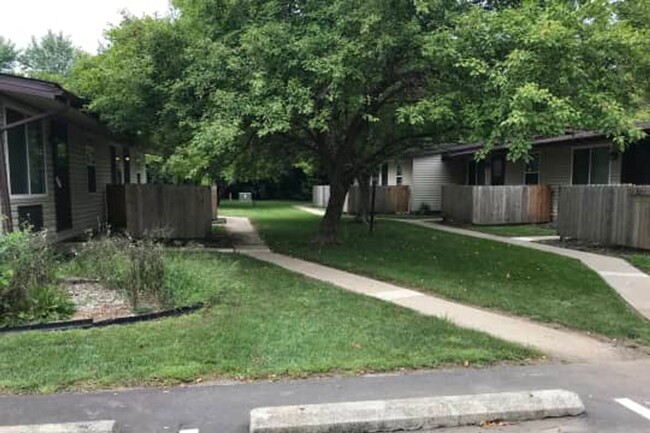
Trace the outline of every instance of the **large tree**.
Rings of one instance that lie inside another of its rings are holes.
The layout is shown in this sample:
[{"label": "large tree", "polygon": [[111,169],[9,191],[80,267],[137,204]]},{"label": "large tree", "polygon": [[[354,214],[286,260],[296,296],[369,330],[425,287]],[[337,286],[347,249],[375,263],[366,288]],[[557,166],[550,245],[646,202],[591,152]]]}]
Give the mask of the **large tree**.
[{"label": "large tree", "polygon": [[[331,196],[320,230],[320,241],[334,243],[347,190],[355,178],[364,178],[381,163],[422,142],[484,142],[486,151],[496,144],[506,144],[511,159],[525,158],[535,136],[563,133],[566,129],[592,129],[610,136],[622,147],[642,134],[634,125],[634,115],[647,93],[648,47],[647,17],[629,11],[642,9],[644,2],[595,0],[587,2],[568,0],[522,1],[392,0],[174,0],[179,13],[175,20],[165,20],[165,30],[146,44],[116,39],[103,58],[115,57],[114,64],[135,66],[114,80],[115,68],[107,61],[96,69],[95,97],[108,98],[122,80],[130,86],[157,89],[151,105],[138,97],[123,98],[103,114],[110,120],[139,118],[141,126],[176,130],[158,139],[175,148],[175,165],[196,176],[227,163],[228,169],[258,174],[272,170],[276,161],[309,161],[324,169],[331,187]],[[159,41],[176,40],[171,35],[181,38],[163,72],[156,70],[155,61]],[[137,116],[154,108],[153,116]]]},{"label": "large tree", "polygon": [[30,44],[19,57],[21,65],[25,72],[32,77],[60,81],[64,80],[69,74],[75,62],[85,54],[81,49],[75,46],[70,37],[66,36],[61,32],[57,33],[49,31],[39,39],[33,36]]},{"label": "large tree", "polygon": [[18,51],[16,48],[14,43],[10,40],[0,36],[0,72],[5,72],[13,70],[15,66],[16,61],[18,57]]}]

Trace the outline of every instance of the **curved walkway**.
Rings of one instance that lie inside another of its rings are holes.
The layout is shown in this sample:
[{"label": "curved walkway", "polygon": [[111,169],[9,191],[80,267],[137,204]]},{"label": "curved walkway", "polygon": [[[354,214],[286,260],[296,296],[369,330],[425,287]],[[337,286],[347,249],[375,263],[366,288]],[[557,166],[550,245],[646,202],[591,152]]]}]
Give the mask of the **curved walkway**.
[{"label": "curved walkway", "polygon": [[[547,354],[566,361],[585,362],[607,362],[633,359],[641,356],[638,352],[613,345],[576,332],[556,329],[521,318],[513,317],[450,301],[402,287],[307,261],[271,252],[259,237],[247,218],[236,218],[228,217],[226,227],[236,241],[235,249],[242,254],[276,265],[311,278],[329,283],[352,292],[369,296],[413,310],[425,315],[446,319],[459,326],[480,331],[502,339],[533,347]],[[245,239],[241,245],[237,245],[237,240]]]},{"label": "curved walkway", "polygon": [[505,243],[547,252],[579,260],[585,265],[597,273],[633,308],[646,318],[650,320],[650,276],[634,267],[623,259],[544,244],[533,242],[525,238],[510,238],[464,229],[448,226],[425,220],[395,219],[391,220],[447,232]]}]

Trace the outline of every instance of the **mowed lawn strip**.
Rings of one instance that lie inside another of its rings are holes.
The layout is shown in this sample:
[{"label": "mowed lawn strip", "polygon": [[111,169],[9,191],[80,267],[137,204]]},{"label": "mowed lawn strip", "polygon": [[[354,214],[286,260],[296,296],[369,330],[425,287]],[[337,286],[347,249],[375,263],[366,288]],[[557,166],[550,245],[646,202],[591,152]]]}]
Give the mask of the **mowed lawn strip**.
[{"label": "mowed lawn strip", "polygon": [[524,237],[547,236],[552,236],[557,235],[557,231],[548,225],[546,224],[525,224],[521,225],[508,225],[486,226],[480,226],[476,225],[468,226],[463,226],[462,228],[505,237]]},{"label": "mowed lawn strip", "polygon": [[246,208],[225,201],[222,212],[250,216],[265,239],[275,251],[299,257],[441,295],[448,298],[529,317],[535,320],[556,323],[575,329],[599,333],[612,338],[634,340],[650,346],[650,323],[635,312],[596,274],[576,260],[521,247],[409,225],[402,222],[379,220],[374,235],[369,235],[367,227],[348,220],[343,221],[340,234],[342,244],[323,248],[316,248],[309,240],[317,230],[320,217],[293,208],[292,203],[274,202],[258,202],[255,207]]},{"label": "mowed lawn strip", "polygon": [[176,257],[171,272],[186,274],[187,284],[178,295],[181,300],[219,299],[218,304],[202,312],[183,317],[139,324],[100,329],[59,332],[35,332],[0,335],[0,392],[50,392],[59,390],[154,384],[172,384],[212,378],[248,379],[281,376],[301,376],[315,373],[385,371],[403,368],[420,368],[447,365],[484,365],[502,361],[523,362],[541,356],[534,351],[496,339],[482,333],[461,329],[446,321],[424,316],[384,302],[346,292],[338,288],[310,280],[276,267],[243,257],[193,254]]},{"label": "mowed lawn strip", "polygon": [[650,274],[650,254],[644,254],[640,253],[626,256],[627,260],[632,264],[641,270],[645,272]]}]

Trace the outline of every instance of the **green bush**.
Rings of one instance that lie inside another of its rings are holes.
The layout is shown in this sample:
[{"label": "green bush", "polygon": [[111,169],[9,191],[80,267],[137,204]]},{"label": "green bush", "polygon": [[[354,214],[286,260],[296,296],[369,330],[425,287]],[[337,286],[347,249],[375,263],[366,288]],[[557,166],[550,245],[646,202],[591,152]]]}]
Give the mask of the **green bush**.
[{"label": "green bush", "polygon": [[48,243],[44,232],[34,233],[28,230],[18,230],[0,236],[0,325],[11,325],[27,322],[57,320],[69,316],[74,310],[73,306],[68,297],[55,283],[55,272],[56,263],[53,251]]}]

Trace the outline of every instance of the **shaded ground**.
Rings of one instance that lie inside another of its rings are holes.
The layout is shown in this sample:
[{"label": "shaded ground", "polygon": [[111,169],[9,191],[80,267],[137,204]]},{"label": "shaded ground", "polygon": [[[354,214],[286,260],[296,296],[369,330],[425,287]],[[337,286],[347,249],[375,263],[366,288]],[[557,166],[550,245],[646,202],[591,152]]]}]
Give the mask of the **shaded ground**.
[{"label": "shaded ground", "polygon": [[125,326],[61,332],[31,332],[3,335],[0,341],[0,392],[49,392],[67,389],[89,389],[114,386],[155,385],[194,382],[215,378],[250,379],[254,378],[301,377],[311,374],[352,373],[433,367],[447,365],[485,365],[505,361],[525,363],[539,355],[531,350],[490,337],[482,333],[461,329],[443,320],[423,316],[405,309],[341,290],[248,258],[232,255],[186,253],[173,255],[165,277],[174,281],[175,300],[181,305],[202,301],[213,305],[198,313],[181,317]]},{"label": "shaded ground", "polygon": [[550,236],[557,235],[557,231],[548,224],[524,224],[522,225],[503,225],[489,226],[467,225],[458,225],[460,228],[507,237],[520,237],[543,236]]},{"label": "shaded ground", "polygon": [[639,269],[650,274],[650,252],[646,251],[622,247],[610,247],[578,240],[574,239],[564,239],[566,240],[546,241],[542,242],[563,248],[567,248],[599,254],[622,258],[628,261]]},{"label": "shaded ground", "polygon": [[643,344],[650,344],[650,323],[633,311],[598,275],[576,260],[526,248],[408,225],[399,222],[379,221],[375,233],[370,236],[366,226],[343,220],[340,233],[342,244],[324,248],[316,248],[309,242],[317,229],[320,217],[292,208],[295,203],[259,202],[255,208],[222,207],[222,212],[251,217],[263,237],[275,251],[438,294],[453,299],[529,317],[540,321],[557,323],[568,327],[601,334],[612,338],[637,341]]}]

